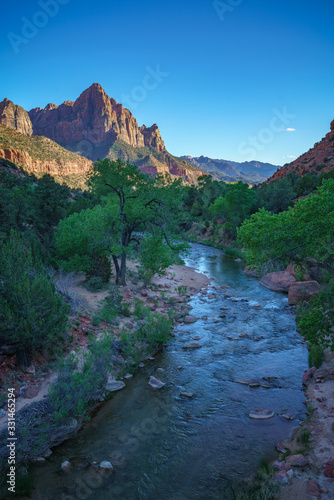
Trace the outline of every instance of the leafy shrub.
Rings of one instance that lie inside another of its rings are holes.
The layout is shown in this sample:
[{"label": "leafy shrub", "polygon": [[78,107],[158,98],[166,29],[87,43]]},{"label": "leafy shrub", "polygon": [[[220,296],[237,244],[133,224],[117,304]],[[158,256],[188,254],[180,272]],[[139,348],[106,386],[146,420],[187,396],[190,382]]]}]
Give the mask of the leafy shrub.
[{"label": "leafy shrub", "polygon": [[109,292],[108,296],[104,299],[102,307],[98,312],[98,313],[94,315],[93,320],[93,325],[96,326],[102,321],[106,323],[110,323],[121,313],[122,309],[122,298],[116,285],[112,285]]},{"label": "leafy shrub", "polygon": [[224,250],[225,256],[235,259],[238,258],[244,258],[244,256],[241,251],[235,248],[231,247],[226,247]]},{"label": "leafy shrub", "polygon": [[320,346],[316,345],[311,345],[309,351],[309,366],[319,368],[322,364],[324,360],[324,352],[322,348]]},{"label": "leafy shrub", "polygon": [[[16,233],[12,232],[7,243],[3,245],[0,251],[0,338],[2,342],[16,343],[22,355],[22,361],[25,365],[24,359],[31,348],[39,349],[53,347],[63,340],[68,317],[68,305],[63,301],[61,296],[56,290],[53,280],[39,261],[33,258],[31,249],[25,242],[21,236]],[[30,362],[27,358],[26,363]]]},{"label": "leafy shrub", "polygon": [[81,370],[77,370],[77,363],[74,358],[74,356],[70,356],[62,362],[59,369],[58,378],[54,385],[50,387],[49,396],[49,400],[53,410],[53,418],[58,425],[68,424],[72,418],[80,419],[89,413],[93,404],[98,400],[102,392],[108,377],[108,373],[111,368],[111,353],[113,338],[104,335],[101,340],[93,342],[89,353],[85,355],[85,361]]},{"label": "leafy shrub", "polygon": [[174,263],[174,256],[173,252],[163,241],[162,236],[152,236],[144,240],[140,247],[140,253],[138,258],[141,265],[140,271],[146,283],[148,283],[155,274],[163,274],[167,268]]},{"label": "leafy shrub", "polygon": [[92,277],[86,281],[85,286],[89,292],[97,292],[102,290],[106,288],[106,284],[102,278],[103,277],[97,276],[93,276],[95,277]]},{"label": "leafy shrub", "polygon": [[168,340],[172,327],[172,320],[165,317],[165,316],[157,314],[149,314],[145,323],[136,333],[136,337],[141,340],[145,340],[146,344],[150,350],[154,350],[162,346]]},{"label": "leafy shrub", "polygon": [[[333,352],[334,350],[334,345],[332,328],[334,324],[334,279],[331,282],[312,298],[308,306],[304,306],[299,309],[297,317],[297,324],[301,333],[312,345],[323,349],[330,347]],[[312,354],[317,359],[319,359],[319,351]]]}]

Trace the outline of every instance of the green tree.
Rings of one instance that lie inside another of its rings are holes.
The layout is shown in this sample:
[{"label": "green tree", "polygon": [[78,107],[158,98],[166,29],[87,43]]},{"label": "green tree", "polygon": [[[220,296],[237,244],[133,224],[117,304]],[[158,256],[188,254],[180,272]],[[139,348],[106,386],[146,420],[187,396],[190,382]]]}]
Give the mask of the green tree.
[{"label": "green tree", "polygon": [[117,241],[117,235],[119,231],[119,225],[115,215],[115,208],[110,201],[104,206],[98,205],[92,209],[83,210],[78,213],[74,213],[60,222],[55,235],[55,247],[57,256],[61,259],[60,264],[66,271],[85,272],[89,277],[94,276],[100,276],[106,283],[110,277],[110,265],[109,258],[112,253],[116,254],[120,252]]},{"label": "green tree", "polygon": [[20,361],[25,364],[29,364],[29,354],[32,348],[41,349],[52,346],[63,338],[68,316],[68,307],[57,292],[52,280],[40,262],[34,259],[30,247],[22,236],[12,231],[8,240],[2,247],[0,252],[0,339],[2,343],[7,342],[17,344]]},{"label": "green tree", "polygon": [[294,207],[278,214],[272,214],[264,209],[262,209],[244,222],[238,232],[239,239],[249,253],[249,263],[258,266],[269,261],[281,268],[292,262],[306,266],[317,266],[334,277],[334,179],[324,181],[315,193],[303,200],[299,200]]},{"label": "green tree", "polygon": [[259,208],[260,206],[274,213],[278,213],[282,211],[287,210],[297,196],[294,188],[292,184],[295,180],[295,178],[291,176],[291,177],[282,179],[272,182],[268,184],[264,184],[259,188],[255,191]]},{"label": "green tree", "polygon": [[228,185],[227,191],[224,196],[219,196],[210,207],[209,210],[212,216],[222,219],[225,221],[224,229],[230,237],[235,238],[237,234],[236,231],[237,227],[243,222],[246,217],[253,213],[256,207],[256,197],[254,192],[248,185],[241,182]]},{"label": "green tree", "polygon": [[60,220],[66,217],[70,203],[70,192],[69,187],[56,183],[51,175],[46,174],[38,180],[34,193],[35,198],[34,207],[34,225],[38,233],[45,239],[52,239],[54,229],[58,224]]},{"label": "green tree", "polygon": [[[112,161],[106,159],[97,162],[89,177],[89,184],[94,194],[100,198],[102,205],[71,216],[59,224],[56,240],[56,246],[59,253],[62,257],[75,259],[78,267],[84,263],[88,266],[91,255],[95,253],[101,257],[111,256],[116,271],[116,283],[122,285],[127,283],[125,278],[127,257],[132,250],[144,242],[142,258],[147,254],[147,247],[153,248],[147,241],[151,238],[164,242],[176,254],[187,246],[179,242],[175,233],[181,213],[180,208],[184,191],[179,181],[172,181],[167,178],[160,176],[153,177],[143,173],[135,165],[125,164],[120,160]],[[160,244],[153,249],[160,267],[164,259],[167,265],[170,259],[166,257],[164,245]],[[148,258],[144,258],[143,263],[149,266],[148,272],[153,270]],[[82,269],[87,271],[87,267]]]}]

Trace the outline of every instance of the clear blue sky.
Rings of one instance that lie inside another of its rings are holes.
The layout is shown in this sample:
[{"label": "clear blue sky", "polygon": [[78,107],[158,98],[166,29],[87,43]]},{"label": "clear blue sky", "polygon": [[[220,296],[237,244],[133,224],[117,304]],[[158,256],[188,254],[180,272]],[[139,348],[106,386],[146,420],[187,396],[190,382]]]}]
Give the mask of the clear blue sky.
[{"label": "clear blue sky", "polygon": [[[280,165],[309,149],[329,131],[330,121],[334,119],[334,4],[332,0],[305,1],[299,0],[229,0],[218,2],[207,0],[171,0],[167,1],[109,0],[19,0],[15,2],[3,2],[1,8],[2,28],[0,37],[1,65],[0,100],[6,97],[28,109],[52,102],[59,104],[66,100],[75,100],[83,90],[95,82],[100,83],[109,95],[130,108],[140,125],[158,123],[167,148],[173,155],[202,155],[239,161],[255,159]],[[149,73],[160,68],[161,75],[153,79]]]}]

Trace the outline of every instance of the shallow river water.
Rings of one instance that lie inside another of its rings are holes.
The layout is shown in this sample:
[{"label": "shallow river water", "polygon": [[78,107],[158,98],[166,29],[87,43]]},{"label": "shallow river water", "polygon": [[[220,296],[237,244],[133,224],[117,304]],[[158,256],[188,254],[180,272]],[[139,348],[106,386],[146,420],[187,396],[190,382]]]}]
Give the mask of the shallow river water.
[{"label": "shallow river water", "polygon": [[[172,339],[165,351],[146,363],[144,368],[131,379],[124,390],[114,394],[111,400],[103,405],[92,419],[76,437],[57,448],[46,463],[35,468],[36,484],[33,500],[115,499],[166,500],[197,499],[210,500],[227,498],[228,480],[238,481],[248,477],[258,468],[261,457],[275,459],[275,442],[287,437],[305,416],[304,397],[301,384],[303,371],[307,366],[307,350],[296,330],[294,316],[288,306],[286,295],[274,293],[259,285],[257,280],[243,274],[243,266],[223,256],[220,250],[193,244],[191,253],[185,263],[214,279],[207,294],[198,294],[190,303],[193,307],[191,314],[197,317],[207,316],[207,320],[202,319],[191,325],[182,324],[175,331],[176,337]],[[85,465],[93,461],[100,462],[107,459],[114,465],[114,473],[101,475]],[[248,417],[251,410],[267,408],[275,412],[275,416],[268,420],[253,420]],[[148,385],[148,379],[152,374],[167,384],[161,391],[154,391]],[[198,336],[203,348],[185,351],[183,345]],[[60,471],[60,462],[75,458],[72,472],[66,474]],[[241,379],[258,379],[264,387],[250,387],[236,382]],[[281,415],[289,412],[295,417],[294,421],[286,421]],[[193,398],[179,396],[182,391],[196,394]],[[226,290],[220,288],[221,284],[229,286]],[[217,297],[208,298],[212,291]],[[223,313],[227,314],[225,318],[218,318]]]}]

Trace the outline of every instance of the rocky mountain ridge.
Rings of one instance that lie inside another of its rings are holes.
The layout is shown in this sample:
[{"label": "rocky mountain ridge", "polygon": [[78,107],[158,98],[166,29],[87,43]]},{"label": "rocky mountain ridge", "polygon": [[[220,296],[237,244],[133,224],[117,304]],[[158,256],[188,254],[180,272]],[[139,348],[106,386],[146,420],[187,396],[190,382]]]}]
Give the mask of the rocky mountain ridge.
[{"label": "rocky mountain ridge", "polygon": [[240,181],[251,184],[255,184],[263,182],[275,172],[280,167],[272,164],[255,161],[245,162],[241,163],[222,159],[214,159],[203,156],[198,157],[182,156],[195,166],[211,174],[214,179],[227,182],[235,182]]},{"label": "rocky mountain ridge", "polygon": [[[196,183],[198,178],[203,172],[185,160],[173,156],[167,151],[158,127],[155,123],[150,127],[143,126],[139,127],[137,121],[129,110],[108,96],[100,84],[93,84],[80,95],[76,101],[66,101],[60,105],[50,103],[44,108],[34,108],[28,112],[7,99],[0,104],[0,123],[29,137],[34,136],[42,136],[50,139],[70,151],[94,161],[100,158],[120,158],[138,165],[142,170],[154,175],[159,172],[183,178],[185,182]],[[14,152],[10,155],[7,150],[7,156],[15,157]]]},{"label": "rocky mountain ridge", "polygon": [[317,143],[305,153],[291,163],[286,164],[275,173],[268,181],[269,182],[277,180],[285,177],[290,173],[295,173],[301,176],[312,173],[320,174],[328,171],[334,169],[334,119],[330,126],[330,131],[321,141]]}]

